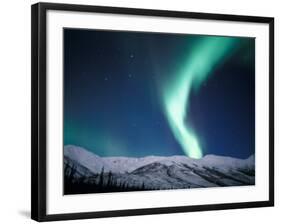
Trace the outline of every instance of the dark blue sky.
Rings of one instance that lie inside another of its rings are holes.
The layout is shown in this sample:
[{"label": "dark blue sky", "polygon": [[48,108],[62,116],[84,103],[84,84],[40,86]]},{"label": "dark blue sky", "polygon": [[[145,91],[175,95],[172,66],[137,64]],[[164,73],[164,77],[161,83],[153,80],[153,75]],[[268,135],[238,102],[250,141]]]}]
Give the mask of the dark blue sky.
[{"label": "dark blue sky", "polygon": [[[184,56],[190,52],[192,47],[205,37],[198,35],[159,34],[151,33],[106,31],[71,29],[64,29],[64,144],[72,144],[81,146],[101,156],[135,156],[160,155],[164,156],[185,154],[181,146],[175,138],[164,114],[159,91],[159,83],[172,77],[177,69],[181,67],[185,60]],[[255,48],[254,39],[246,38],[238,38],[238,43],[223,62],[219,64],[209,77],[202,85],[198,91],[192,91],[189,104],[188,119],[201,143],[203,154],[214,154],[245,158],[254,153],[255,149]]]}]

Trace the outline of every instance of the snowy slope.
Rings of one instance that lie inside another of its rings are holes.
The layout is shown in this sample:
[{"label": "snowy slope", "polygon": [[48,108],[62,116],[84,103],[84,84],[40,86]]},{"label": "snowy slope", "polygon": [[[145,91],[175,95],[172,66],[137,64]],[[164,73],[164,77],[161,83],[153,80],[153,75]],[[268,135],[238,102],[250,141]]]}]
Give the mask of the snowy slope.
[{"label": "snowy slope", "polygon": [[194,159],[184,156],[172,156],[168,157],[152,156],[139,158],[125,157],[100,157],[80,147],[69,145],[64,147],[64,158],[81,167],[78,169],[80,173],[87,169],[85,176],[92,175],[89,173],[99,174],[103,168],[105,172],[112,172],[115,179],[122,183],[123,182],[133,186],[144,185],[150,188],[166,189],[175,188],[186,188],[207,187],[222,186],[245,185],[251,185],[255,183],[255,177],[254,173],[255,165],[254,155],[244,160],[235,158],[212,155],[207,155],[201,159]]}]

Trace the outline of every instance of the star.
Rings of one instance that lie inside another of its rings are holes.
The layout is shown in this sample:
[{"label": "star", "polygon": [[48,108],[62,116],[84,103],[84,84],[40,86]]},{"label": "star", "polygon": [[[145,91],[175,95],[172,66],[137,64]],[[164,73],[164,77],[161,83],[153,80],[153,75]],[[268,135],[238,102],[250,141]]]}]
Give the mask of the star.
[{"label": "star", "polygon": [[105,77],[104,80],[107,81],[108,81],[108,77]]},{"label": "star", "polygon": [[134,54],[130,54],[130,58],[134,58]]},{"label": "star", "polygon": [[132,78],[132,74],[129,74],[128,77],[131,78]]}]

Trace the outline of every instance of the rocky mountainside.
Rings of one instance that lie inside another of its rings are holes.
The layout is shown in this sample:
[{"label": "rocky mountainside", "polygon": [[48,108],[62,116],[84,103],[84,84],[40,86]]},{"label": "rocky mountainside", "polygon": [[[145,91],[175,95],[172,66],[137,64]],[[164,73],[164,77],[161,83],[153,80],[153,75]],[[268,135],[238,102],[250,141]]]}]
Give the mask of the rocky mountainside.
[{"label": "rocky mountainside", "polygon": [[100,157],[80,147],[69,145],[64,147],[64,163],[66,167],[76,169],[65,169],[65,176],[71,175],[74,179],[89,183],[95,185],[100,184],[102,179],[102,185],[111,184],[135,188],[148,189],[173,189],[190,188],[207,187],[230,186],[255,185],[255,164],[254,155],[244,160],[235,158],[211,155],[207,155],[200,159],[194,159],[184,156],[172,156],[168,157],[152,156],[139,158],[123,157]]}]

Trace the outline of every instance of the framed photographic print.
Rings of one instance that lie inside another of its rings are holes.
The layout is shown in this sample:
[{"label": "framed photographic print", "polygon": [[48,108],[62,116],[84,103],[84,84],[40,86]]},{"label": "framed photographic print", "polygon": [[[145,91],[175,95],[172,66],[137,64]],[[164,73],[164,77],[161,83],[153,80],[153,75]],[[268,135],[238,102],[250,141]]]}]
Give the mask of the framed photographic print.
[{"label": "framed photographic print", "polygon": [[157,10],[45,3],[32,5],[32,220],[43,221],[169,213],[269,206],[274,206],[274,18]]}]

